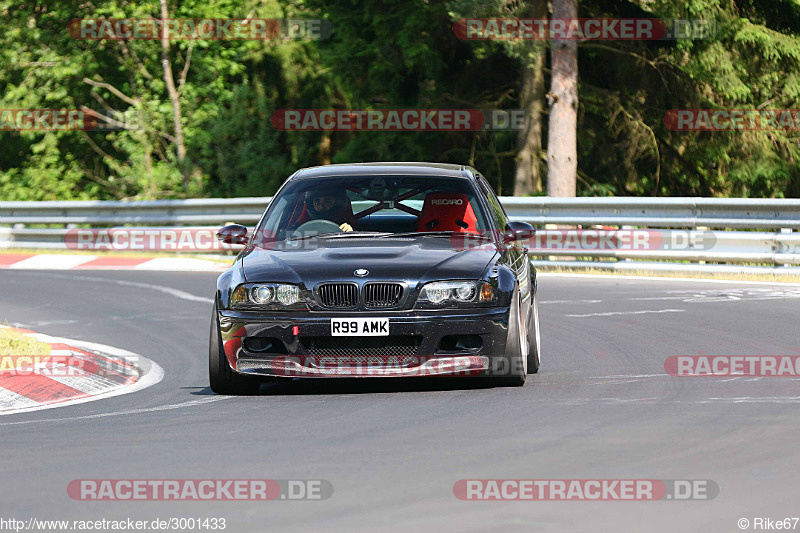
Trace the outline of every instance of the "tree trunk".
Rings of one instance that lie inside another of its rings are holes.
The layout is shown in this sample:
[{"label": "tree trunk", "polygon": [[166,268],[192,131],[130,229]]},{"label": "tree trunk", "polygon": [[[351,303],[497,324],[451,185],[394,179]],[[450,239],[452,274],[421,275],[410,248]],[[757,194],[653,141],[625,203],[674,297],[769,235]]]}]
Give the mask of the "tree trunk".
[{"label": "tree trunk", "polygon": [[166,22],[169,16],[166,0],[160,0],[161,9],[162,27],[161,46],[162,44],[161,60],[164,79],[173,110],[174,136],[179,167],[181,173],[183,178],[183,184],[184,190],[188,190],[191,174],[191,169],[185,160],[187,152],[181,122],[182,116],[180,98],[174,80],[171,63],[168,53],[169,51],[169,38],[166,29]]},{"label": "tree trunk", "polygon": [[320,142],[318,157],[318,164],[323,165],[327,165],[331,164],[331,156],[332,146],[331,131],[323,131],[322,138]]},{"label": "tree trunk", "polygon": [[[542,143],[542,116],[545,84],[544,75],[545,50],[532,41],[527,41],[527,53],[523,60],[522,83],[520,99],[520,108],[526,111],[525,128],[519,131],[517,138],[517,151],[514,196],[527,196],[534,192],[541,192],[543,188],[542,181],[542,164],[540,158]],[[530,0],[524,16],[538,19],[547,17],[547,0]]]},{"label": "tree trunk", "polygon": [[[577,40],[551,40],[551,89],[548,97],[550,102],[548,144],[548,167],[547,190],[549,196],[571,197],[576,195],[577,150],[577,121],[578,99],[577,85],[578,79]],[[553,0],[553,19],[577,19],[577,0]]]}]

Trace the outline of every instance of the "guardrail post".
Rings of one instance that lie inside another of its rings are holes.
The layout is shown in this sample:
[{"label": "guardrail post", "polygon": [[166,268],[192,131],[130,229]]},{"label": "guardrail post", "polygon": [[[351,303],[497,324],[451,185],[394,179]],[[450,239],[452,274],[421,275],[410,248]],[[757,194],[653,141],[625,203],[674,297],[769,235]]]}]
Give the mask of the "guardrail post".
[{"label": "guardrail post", "polygon": [[[629,225],[624,225],[620,226],[620,231],[625,231],[634,230],[633,226]],[[617,262],[622,261],[629,263],[633,261],[631,258],[625,258],[621,259],[617,258]]]},{"label": "guardrail post", "polygon": [[[781,228],[780,230],[780,234],[783,235],[792,234],[793,232],[792,228]],[[784,262],[781,266],[785,268],[794,266],[789,262]],[[791,249],[786,251],[788,252],[786,253],[793,253],[796,251]],[[778,246],[775,247],[778,248]]]},{"label": "guardrail post", "polygon": [[[694,231],[702,232],[709,231],[708,227],[701,226],[697,226]],[[703,265],[707,264],[705,260],[702,260],[698,261],[698,264]],[[694,242],[692,242],[692,246],[694,246]]]},{"label": "guardrail post", "polygon": [[[555,224],[545,224],[545,230],[555,230],[559,228],[559,226]],[[558,259],[556,256],[552,256],[551,255],[547,256],[547,261],[554,261]],[[546,243],[545,246],[547,246]]]}]

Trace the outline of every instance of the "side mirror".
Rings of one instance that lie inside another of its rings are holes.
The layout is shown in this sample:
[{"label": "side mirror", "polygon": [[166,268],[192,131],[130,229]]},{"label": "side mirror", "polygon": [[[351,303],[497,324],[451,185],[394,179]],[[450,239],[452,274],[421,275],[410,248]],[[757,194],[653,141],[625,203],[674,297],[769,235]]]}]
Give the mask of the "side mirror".
[{"label": "side mirror", "polygon": [[244,226],[237,224],[231,224],[224,227],[217,231],[216,236],[219,241],[225,244],[238,245],[246,244],[248,240],[248,229]]},{"label": "side mirror", "polygon": [[503,237],[503,243],[509,243],[517,241],[523,241],[531,239],[535,234],[535,230],[531,224],[525,222],[511,221],[507,225]]}]

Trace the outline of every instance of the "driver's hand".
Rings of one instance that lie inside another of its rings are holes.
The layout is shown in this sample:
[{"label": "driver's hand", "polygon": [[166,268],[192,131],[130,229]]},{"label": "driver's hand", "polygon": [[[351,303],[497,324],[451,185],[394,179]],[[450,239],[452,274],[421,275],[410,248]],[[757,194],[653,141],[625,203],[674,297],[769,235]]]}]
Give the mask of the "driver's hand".
[{"label": "driver's hand", "polygon": [[338,227],[344,232],[352,232],[353,230],[352,226],[351,226],[347,223],[343,223]]}]

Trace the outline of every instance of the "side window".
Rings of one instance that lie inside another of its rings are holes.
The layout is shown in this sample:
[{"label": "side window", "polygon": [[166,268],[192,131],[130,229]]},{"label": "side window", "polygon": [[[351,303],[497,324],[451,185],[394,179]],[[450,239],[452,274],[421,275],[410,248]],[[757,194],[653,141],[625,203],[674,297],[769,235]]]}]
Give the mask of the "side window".
[{"label": "side window", "polygon": [[478,175],[478,181],[488,201],[490,215],[492,218],[497,230],[502,231],[506,228],[508,220],[506,215],[499,201],[491,188],[482,176]]}]

